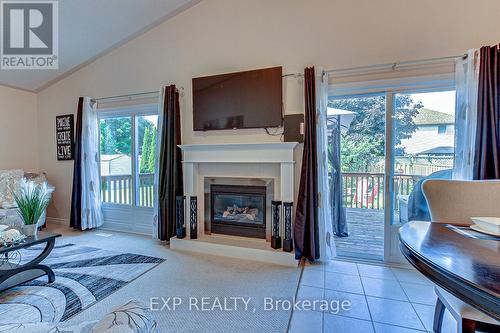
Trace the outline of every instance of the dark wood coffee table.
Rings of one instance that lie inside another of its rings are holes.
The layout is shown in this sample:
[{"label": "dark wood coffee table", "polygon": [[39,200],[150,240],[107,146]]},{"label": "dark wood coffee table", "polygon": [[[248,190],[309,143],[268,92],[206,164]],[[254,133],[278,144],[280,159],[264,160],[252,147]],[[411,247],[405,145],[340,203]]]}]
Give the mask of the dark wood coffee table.
[{"label": "dark wood coffee table", "polygon": [[[39,263],[48,256],[54,247],[56,238],[62,235],[49,232],[40,231],[37,235],[26,238],[23,242],[12,246],[4,247],[0,246],[0,291],[16,286],[44,275],[48,275],[48,282],[51,283],[55,281],[55,275],[51,268],[45,265]],[[46,244],[42,252],[37,256],[28,262],[22,263],[17,262],[22,258],[12,255],[16,254],[20,256],[19,250],[27,248],[39,244]]]}]

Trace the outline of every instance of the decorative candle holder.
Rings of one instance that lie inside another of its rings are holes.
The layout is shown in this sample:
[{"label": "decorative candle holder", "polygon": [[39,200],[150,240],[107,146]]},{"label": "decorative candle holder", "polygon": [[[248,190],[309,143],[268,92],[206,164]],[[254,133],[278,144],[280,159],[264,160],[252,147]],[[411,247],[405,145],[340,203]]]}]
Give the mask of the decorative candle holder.
[{"label": "decorative candle holder", "polygon": [[197,232],[198,228],[197,221],[197,197],[195,196],[191,196],[190,199],[190,239],[196,239],[197,237]]},{"label": "decorative candle holder", "polygon": [[178,239],[181,239],[186,237],[185,213],[185,196],[176,196],[176,235]]},{"label": "decorative candle holder", "polygon": [[292,252],[293,250],[292,231],[292,210],[293,202],[283,202],[284,218],[284,234],[283,247],[283,251],[288,252]]},{"label": "decorative candle holder", "polygon": [[271,201],[272,211],[272,227],[271,246],[273,249],[277,249],[281,248],[281,247],[280,224],[281,208],[282,202],[280,201]]}]

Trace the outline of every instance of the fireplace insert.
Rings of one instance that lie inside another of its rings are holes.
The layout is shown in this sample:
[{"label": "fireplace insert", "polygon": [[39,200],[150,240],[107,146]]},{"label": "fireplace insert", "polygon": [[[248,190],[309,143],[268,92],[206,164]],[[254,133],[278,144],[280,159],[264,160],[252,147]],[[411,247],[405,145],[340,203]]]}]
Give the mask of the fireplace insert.
[{"label": "fireplace insert", "polygon": [[214,233],[259,238],[266,238],[266,186],[228,185],[220,185],[212,184],[210,188],[211,210],[210,208],[211,222],[211,232]]}]

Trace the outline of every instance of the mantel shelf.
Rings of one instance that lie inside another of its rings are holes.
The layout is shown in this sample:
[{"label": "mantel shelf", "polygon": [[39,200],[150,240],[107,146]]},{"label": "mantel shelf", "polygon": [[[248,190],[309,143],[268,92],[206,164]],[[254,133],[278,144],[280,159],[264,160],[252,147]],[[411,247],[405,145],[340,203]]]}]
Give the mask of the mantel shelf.
[{"label": "mantel shelf", "polygon": [[178,145],[183,151],[202,150],[215,150],[226,149],[230,150],[237,149],[243,149],[247,150],[252,149],[258,150],[281,149],[294,149],[298,144],[298,142],[280,142],[278,143],[242,143],[234,144],[236,143],[206,144],[190,144]]},{"label": "mantel shelf", "polygon": [[183,153],[183,162],[186,163],[294,163],[294,150],[298,144],[297,142],[281,142],[277,143],[260,143],[250,144],[246,143],[236,144],[193,144],[179,145]]}]

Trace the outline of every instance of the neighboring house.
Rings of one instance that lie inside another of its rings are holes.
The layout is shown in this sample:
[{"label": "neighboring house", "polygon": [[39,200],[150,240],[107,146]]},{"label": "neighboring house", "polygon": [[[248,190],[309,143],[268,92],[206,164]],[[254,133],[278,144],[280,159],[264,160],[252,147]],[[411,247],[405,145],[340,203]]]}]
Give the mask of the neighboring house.
[{"label": "neighboring house", "polygon": [[402,140],[400,147],[403,147],[406,155],[424,156],[448,156],[453,155],[454,149],[454,124],[455,120],[453,115],[433,110],[422,108],[414,119],[417,129],[410,138]]},{"label": "neighboring house", "polygon": [[110,154],[108,155],[101,155],[101,176],[116,175],[131,175],[131,157],[127,155],[123,154]]}]

